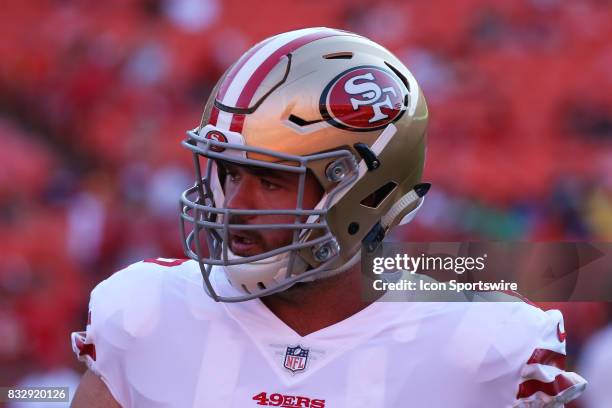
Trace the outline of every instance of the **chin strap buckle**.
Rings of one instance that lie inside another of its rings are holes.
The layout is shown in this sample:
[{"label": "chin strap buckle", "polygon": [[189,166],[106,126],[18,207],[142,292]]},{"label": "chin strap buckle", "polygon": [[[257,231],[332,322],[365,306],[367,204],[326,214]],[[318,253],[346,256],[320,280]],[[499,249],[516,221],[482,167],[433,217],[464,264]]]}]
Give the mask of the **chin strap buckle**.
[{"label": "chin strap buckle", "polygon": [[370,253],[376,250],[385,237],[387,232],[396,218],[409,206],[422,199],[429,190],[432,184],[428,183],[420,183],[397,201],[381,219],[380,221],[375,224],[362,241],[365,246],[368,253]]}]

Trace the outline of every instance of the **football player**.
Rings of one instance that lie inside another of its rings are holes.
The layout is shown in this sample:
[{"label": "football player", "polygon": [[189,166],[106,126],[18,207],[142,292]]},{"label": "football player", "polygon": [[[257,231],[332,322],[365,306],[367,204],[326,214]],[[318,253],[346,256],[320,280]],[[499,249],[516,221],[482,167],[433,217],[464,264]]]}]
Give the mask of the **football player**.
[{"label": "football player", "polygon": [[92,292],[87,331],[72,333],[73,349],[88,367],[73,401],[73,407],[233,407],[280,406],[290,408],[355,407],[560,407],[577,396],[586,386],[581,376],[564,370],[565,332],[559,311],[543,311],[527,303],[393,302],[366,300],[362,292],[361,248],[375,248],[393,227],[410,221],[422,204],[428,186],[421,183],[428,116],[425,99],[414,77],[394,55],[371,40],[350,32],[325,28],[311,28],[284,33],[264,40],[245,53],[219,80],[208,101],[200,124],[182,144],[192,152],[197,182],[181,198],[181,220],[186,260],[148,259],[130,266],[100,283]]}]

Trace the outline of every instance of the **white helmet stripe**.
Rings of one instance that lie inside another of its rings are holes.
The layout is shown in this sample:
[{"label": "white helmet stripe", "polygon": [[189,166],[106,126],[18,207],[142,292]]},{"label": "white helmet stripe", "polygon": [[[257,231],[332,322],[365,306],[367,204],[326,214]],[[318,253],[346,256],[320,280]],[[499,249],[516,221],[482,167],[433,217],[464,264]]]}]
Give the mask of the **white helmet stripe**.
[{"label": "white helmet stripe", "polygon": [[[255,93],[262,82],[283,56],[304,45],[322,38],[339,35],[356,35],[346,32],[325,28],[309,28],[295,31],[279,35],[256,47],[255,52],[250,53],[236,67],[238,71],[229,74],[226,80],[230,81],[228,85],[224,84],[218,96],[222,99],[218,101],[225,106],[243,108],[248,108]],[[222,129],[240,132],[242,128],[242,119],[237,122],[235,115],[227,112],[220,112],[216,125]]]}]

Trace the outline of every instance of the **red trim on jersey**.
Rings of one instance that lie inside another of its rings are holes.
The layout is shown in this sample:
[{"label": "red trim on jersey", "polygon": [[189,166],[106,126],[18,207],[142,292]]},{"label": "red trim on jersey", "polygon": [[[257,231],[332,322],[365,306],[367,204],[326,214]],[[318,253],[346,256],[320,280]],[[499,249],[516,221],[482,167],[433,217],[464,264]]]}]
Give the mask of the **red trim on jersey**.
[{"label": "red trim on jersey", "polygon": [[528,380],[519,385],[519,390],[517,394],[517,399],[526,398],[538,392],[542,392],[551,396],[555,396],[567,389],[577,384],[563,374],[558,374],[553,381],[548,383],[536,380]]},{"label": "red trim on jersey", "polygon": [[143,262],[150,263],[158,264],[159,265],[168,267],[177,266],[182,264],[189,260],[187,259],[177,259],[170,261],[163,260],[158,258],[147,258],[149,259],[144,259]]},{"label": "red trim on jersey", "polygon": [[84,356],[86,355],[91,357],[95,362],[96,359],[96,352],[95,345],[93,344],[87,344],[83,341],[81,337],[77,336],[75,338],[75,344],[79,351],[79,357]]},{"label": "red trim on jersey", "polygon": [[527,364],[541,364],[556,367],[560,369],[565,370],[566,355],[559,353],[554,351],[546,349],[535,349],[531,356],[527,362]]},{"label": "red trim on jersey", "polygon": [[560,321],[557,325],[557,336],[558,340],[562,343],[566,340],[567,334],[564,330],[564,332],[561,331],[560,326]]}]

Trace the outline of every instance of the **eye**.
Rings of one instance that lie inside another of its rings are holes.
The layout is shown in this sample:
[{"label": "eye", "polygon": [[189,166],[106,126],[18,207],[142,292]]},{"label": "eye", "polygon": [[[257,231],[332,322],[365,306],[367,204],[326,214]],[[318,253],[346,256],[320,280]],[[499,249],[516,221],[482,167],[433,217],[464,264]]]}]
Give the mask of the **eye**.
[{"label": "eye", "polygon": [[234,183],[238,181],[239,181],[240,177],[239,173],[233,168],[231,167],[227,167],[227,165],[224,169],[224,174],[225,172],[226,179]]},{"label": "eye", "polygon": [[261,178],[260,181],[263,188],[270,191],[276,190],[280,188],[280,185],[277,184],[270,181],[270,180],[263,178]]}]

